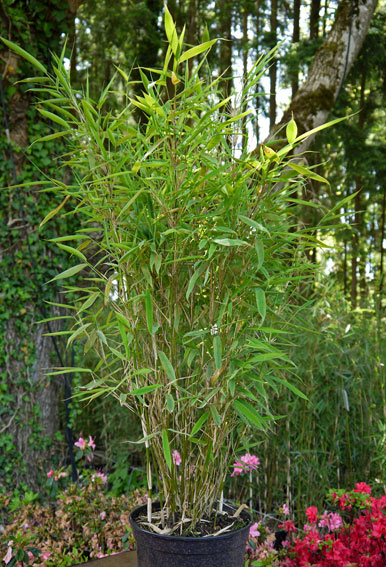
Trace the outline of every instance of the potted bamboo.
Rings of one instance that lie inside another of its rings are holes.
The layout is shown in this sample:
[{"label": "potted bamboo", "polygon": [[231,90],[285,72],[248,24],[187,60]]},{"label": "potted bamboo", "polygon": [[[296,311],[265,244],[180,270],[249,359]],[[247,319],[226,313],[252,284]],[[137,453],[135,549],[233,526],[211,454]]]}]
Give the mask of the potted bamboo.
[{"label": "potted bamboo", "polygon": [[[275,342],[295,301],[299,281],[308,277],[311,270],[303,253],[305,246],[318,244],[293,217],[287,204],[296,202],[297,191],[306,176],[325,180],[287,156],[307,134],[298,136],[294,119],[289,123],[279,152],[266,146],[251,154],[248,142],[250,104],[256,84],[273,54],[263,57],[253,66],[239,94],[223,99],[223,79],[211,77],[205,59],[216,39],[186,49],[183,32],[179,36],[169,12],[165,7],[165,26],[168,44],[162,69],[140,69],[142,94],[135,96],[132,80],[120,69],[122,109],[115,113],[108,108],[108,95],[116,76],[96,100],[72,87],[62,51],[50,71],[11,41],[2,40],[41,71],[41,77],[29,79],[40,95],[39,111],[62,128],[45,139],[61,136],[67,138],[69,150],[61,162],[75,173],[71,185],[52,179],[38,182],[53,193],[53,209],[42,222],[42,226],[57,214],[76,214],[83,225],[74,235],[60,235],[54,242],[74,257],[75,265],[53,278],[57,281],[77,276],[77,284],[65,288],[78,298],[68,308],[73,321],[68,333],[68,345],[82,339],[85,352],[94,351],[98,361],[92,368],[77,368],[90,376],[79,394],[88,401],[109,394],[140,419],[147,458],[148,505],[132,512],[131,521],[138,544],[138,560],[141,567],[157,565],[164,559],[168,565],[241,567],[251,516],[224,504],[224,481],[242,440],[251,427],[266,432],[272,419],[268,391],[285,386],[302,395],[295,385],[286,379],[293,368],[282,343]],[[137,126],[132,117],[139,109],[146,118]],[[153,478],[159,490],[153,503]],[[60,368],[54,374],[74,370]]]}]

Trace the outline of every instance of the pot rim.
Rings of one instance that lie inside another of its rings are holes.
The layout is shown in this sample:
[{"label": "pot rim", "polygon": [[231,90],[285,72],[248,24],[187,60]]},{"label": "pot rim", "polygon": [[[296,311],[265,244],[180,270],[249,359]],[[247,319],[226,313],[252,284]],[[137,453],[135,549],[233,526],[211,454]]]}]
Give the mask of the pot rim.
[{"label": "pot rim", "polygon": [[[160,534],[147,530],[139,525],[133,517],[140,509],[144,509],[146,511],[148,505],[144,504],[136,507],[130,512],[129,519],[131,526],[135,525],[136,529],[146,534],[153,536],[158,539],[166,539],[176,541],[186,541],[190,542],[195,541],[209,541],[225,539],[229,538],[245,530],[249,530],[253,522],[252,516],[249,510],[243,510],[249,517],[249,523],[245,526],[236,530],[218,535],[204,536],[177,536],[165,534]],[[224,503],[224,508],[228,508],[238,510],[232,506],[234,505]],[[155,502],[154,505],[159,506],[159,502]]]}]

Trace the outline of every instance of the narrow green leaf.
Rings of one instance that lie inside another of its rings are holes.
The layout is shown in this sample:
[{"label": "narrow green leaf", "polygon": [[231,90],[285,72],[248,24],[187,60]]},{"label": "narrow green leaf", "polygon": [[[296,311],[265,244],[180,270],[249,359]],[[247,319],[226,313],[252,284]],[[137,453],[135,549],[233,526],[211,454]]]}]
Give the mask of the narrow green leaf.
[{"label": "narrow green leaf", "polygon": [[63,279],[70,277],[76,274],[86,267],[87,267],[87,264],[83,263],[84,264],[79,264],[68,269],[64,271],[56,276],[51,280],[47,283],[49,283],[56,280]]},{"label": "narrow green leaf", "polygon": [[222,356],[222,343],[221,339],[219,335],[215,335],[213,342],[214,356],[216,368],[219,370],[221,368]]},{"label": "narrow green leaf", "polygon": [[163,451],[167,465],[170,472],[172,469],[172,462],[170,446],[167,431],[163,428],[162,433]]},{"label": "narrow green leaf", "polygon": [[330,185],[328,181],[326,179],[307,168],[298,164],[293,163],[289,162],[287,165],[297,172],[307,177],[308,178]]},{"label": "narrow green leaf", "polygon": [[132,329],[132,325],[130,321],[126,319],[126,317],[120,313],[119,312],[115,312],[116,317],[124,326],[130,330]]},{"label": "narrow green leaf", "polygon": [[239,215],[240,220],[241,220],[246,224],[251,227],[256,229],[257,230],[267,233],[269,236],[269,231],[261,224],[249,218],[242,215]]},{"label": "narrow green leaf", "polygon": [[221,418],[215,406],[211,405],[210,408],[214,422],[217,424],[215,425],[221,426],[222,422]]},{"label": "narrow green leaf", "polygon": [[2,37],[0,38],[6,46],[28,61],[42,72],[47,75],[47,71],[45,67],[34,57],[19,46],[16,44]]},{"label": "narrow green leaf", "polygon": [[261,417],[255,409],[248,403],[244,401],[238,400],[234,400],[233,405],[238,413],[245,417],[248,421],[254,425],[259,429],[265,429],[265,424]]},{"label": "narrow green leaf", "polygon": [[44,142],[52,140],[69,134],[73,131],[71,130],[63,130],[65,131],[60,131],[43,137],[35,140],[32,142],[31,146],[38,142]]},{"label": "narrow green leaf", "polygon": [[276,376],[269,376],[269,379],[272,379],[278,382],[283,385],[290,390],[295,394],[305,400],[309,401],[308,397],[295,386],[289,382]]},{"label": "narrow green leaf", "polygon": [[298,142],[310,136],[311,135],[316,133],[324,129],[336,124],[353,116],[355,115],[353,114],[337,119],[333,120],[315,128],[301,135],[296,138],[295,142]]},{"label": "narrow green leaf", "polygon": [[69,252],[69,253],[78,257],[84,261],[87,262],[87,259],[83,253],[77,249],[69,246],[58,243],[57,242],[57,246],[63,250]]},{"label": "narrow green leaf", "polygon": [[80,308],[78,312],[80,313],[83,312],[88,309],[92,306],[99,295],[99,291],[92,293],[88,298],[83,304],[81,308]]},{"label": "narrow green leaf", "polygon": [[263,242],[260,240],[256,239],[255,242],[255,246],[258,258],[258,262],[257,269],[260,269],[264,262],[264,249]]},{"label": "narrow green leaf", "polygon": [[158,351],[158,355],[162,365],[168,377],[171,381],[175,381],[176,377],[175,372],[171,363],[163,351]]},{"label": "narrow green leaf", "polygon": [[193,274],[190,279],[188,285],[188,287],[186,293],[186,299],[188,299],[193,290],[194,287],[197,280],[201,273],[201,269],[197,269]]},{"label": "narrow green leaf", "polygon": [[264,321],[266,314],[266,299],[264,290],[260,288],[256,288],[255,292],[257,308],[259,313],[262,318],[262,322]]},{"label": "narrow green leaf", "polygon": [[41,227],[52,218],[57,214],[67,201],[70,197],[70,195],[67,195],[60,205],[56,207],[56,208],[49,212],[40,224],[40,228]]},{"label": "narrow green leaf", "polygon": [[200,431],[202,427],[207,420],[209,416],[209,412],[207,410],[206,412],[202,414],[194,426],[192,430],[190,435],[193,436],[199,432],[197,431]]},{"label": "narrow green leaf", "polygon": [[174,22],[171,14],[166,4],[165,5],[165,13],[164,22],[166,35],[174,56],[177,52],[178,46],[178,38]]},{"label": "narrow green leaf", "polygon": [[224,246],[230,247],[234,246],[249,245],[247,242],[237,239],[233,239],[226,238],[222,239],[214,239],[213,242]]},{"label": "narrow green leaf", "polygon": [[87,328],[88,327],[92,324],[90,323],[86,323],[80,327],[74,332],[72,334],[68,339],[67,342],[67,348],[73,343],[75,339],[81,336]]},{"label": "narrow green leaf", "polygon": [[174,410],[175,404],[173,396],[171,394],[167,394],[166,400],[167,402],[167,406],[170,413],[171,411],[171,414]]},{"label": "narrow green leaf", "polygon": [[145,304],[146,318],[148,330],[150,334],[153,334],[153,313],[152,300],[150,292],[150,290],[147,290],[145,294]]},{"label": "narrow green leaf", "polygon": [[154,385],[150,385],[135,389],[130,392],[129,391],[129,395],[141,396],[151,392],[163,386],[160,384],[152,384]]},{"label": "narrow green leaf", "polygon": [[62,126],[68,130],[70,129],[70,126],[67,121],[60,117],[55,114],[40,108],[38,108],[39,113],[50,120]]},{"label": "narrow green leaf", "polygon": [[215,42],[216,44],[217,39],[214,39],[201,44],[190,49],[184,52],[182,56],[180,57],[179,62],[181,63],[205,51],[210,49]]}]

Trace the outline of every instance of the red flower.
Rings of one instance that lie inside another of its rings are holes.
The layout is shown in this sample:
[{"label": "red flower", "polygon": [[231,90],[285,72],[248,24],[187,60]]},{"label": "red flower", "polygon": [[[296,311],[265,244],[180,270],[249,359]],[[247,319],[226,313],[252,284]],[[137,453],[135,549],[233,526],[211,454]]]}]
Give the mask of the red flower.
[{"label": "red flower", "polygon": [[359,482],[361,483],[356,483],[356,489],[353,490],[353,492],[364,493],[371,495],[371,487],[369,486],[364,482]]},{"label": "red flower", "polygon": [[292,521],[291,520],[287,520],[283,523],[278,526],[284,528],[285,531],[287,531],[287,533],[295,532],[297,531]]},{"label": "red flower", "polygon": [[306,509],[306,515],[308,520],[310,524],[314,524],[317,522],[318,518],[318,511],[317,507],[313,506],[312,506]]}]

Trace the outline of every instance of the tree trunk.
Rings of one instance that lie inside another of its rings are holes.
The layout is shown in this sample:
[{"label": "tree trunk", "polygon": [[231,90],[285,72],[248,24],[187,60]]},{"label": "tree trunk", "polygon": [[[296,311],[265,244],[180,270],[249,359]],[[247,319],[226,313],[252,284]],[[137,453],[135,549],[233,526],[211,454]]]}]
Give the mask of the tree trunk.
[{"label": "tree trunk", "polygon": [[[285,124],[290,120],[292,112],[296,121],[301,134],[325,123],[339,93],[341,86],[361,48],[377,4],[377,0],[369,0],[365,3],[359,3],[356,9],[352,10],[352,0],[341,0],[338,6],[333,27],[316,53],[306,80],[297,92],[281,120],[271,131],[271,137]],[[313,141],[314,136],[310,136],[297,149],[297,153],[305,151]]]},{"label": "tree trunk", "polygon": [[[256,0],[255,7],[255,22],[256,44],[256,60],[260,55],[260,35],[261,31],[260,29],[261,25],[260,4],[260,0]],[[259,81],[256,84],[256,96],[255,101],[256,99],[255,106],[256,113],[255,124],[255,132],[256,140],[259,141],[260,137],[259,114],[260,116],[260,96],[259,92],[260,88]]]},{"label": "tree trunk", "polygon": [[319,16],[321,4],[321,0],[312,0],[311,2],[310,15],[310,36],[309,36],[311,40],[317,39],[319,35]]},{"label": "tree trunk", "polygon": [[219,10],[219,19],[220,31],[221,37],[226,41],[222,41],[220,45],[220,57],[219,68],[220,74],[228,79],[224,82],[224,98],[229,97],[232,91],[232,86],[233,82],[232,77],[232,4],[227,0],[223,0],[216,2]]},{"label": "tree trunk", "polygon": [[360,196],[362,187],[359,184],[361,180],[360,180],[359,176],[356,181],[356,191],[358,192],[355,198],[354,230],[352,240],[352,251],[351,274],[351,305],[354,310],[357,306],[357,293],[358,271],[359,238],[360,212]]},{"label": "tree trunk", "polygon": [[[270,87],[269,108],[269,113],[270,129],[271,131],[276,122],[276,94],[277,72],[277,62],[276,57],[272,61],[269,68]],[[277,0],[271,0],[270,27],[271,47],[274,47],[277,43]]]},{"label": "tree trunk", "polygon": [[[298,44],[300,40],[300,14],[301,0],[294,0],[294,6],[293,11],[294,9],[293,20],[293,33],[292,40],[293,44]],[[299,87],[299,76],[298,65],[296,65],[296,69],[294,69],[291,75],[291,82],[292,98],[295,95]]]},{"label": "tree trunk", "polygon": [[[2,192],[0,199],[0,211],[2,218],[2,229],[0,233],[0,254],[2,299],[0,305],[0,338],[3,346],[0,353],[0,373],[7,388],[7,402],[5,406],[0,398],[0,433],[8,438],[6,470],[11,477],[1,474],[2,481],[16,484],[22,481],[35,490],[44,480],[46,472],[52,461],[54,435],[58,432],[60,425],[59,404],[63,396],[63,384],[61,376],[55,379],[47,378],[45,372],[54,365],[59,366],[59,361],[52,356],[53,346],[51,337],[46,337],[47,328],[36,324],[43,316],[45,301],[55,299],[53,291],[42,286],[48,278],[47,269],[52,275],[52,267],[64,257],[55,256],[49,246],[39,238],[39,223],[52,207],[52,202],[48,204],[49,209],[42,212],[42,204],[50,200],[46,194],[41,196],[34,190],[19,189]],[[8,143],[4,142],[4,153],[0,156],[4,185],[13,185],[18,182],[30,181],[36,178],[26,159],[24,150],[36,136],[34,129],[40,121],[29,94],[15,83],[16,72],[21,68],[21,76],[32,76],[33,72],[24,61],[4,48],[1,52],[1,59],[6,63],[1,71],[4,87],[3,121],[8,128]],[[55,11],[56,4],[48,2],[40,13],[31,12],[27,6],[24,13],[28,27],[30,42],[38,52],[38,58],[44,61],[49,51],[57,51],[60,46],[60,32],[51,37],[44,36],[44,25]],[[25,45],[25,32],[21,23],[19,28],[10,26],[14,13],[24,2],[15,2],[3,8],[1,16],[1,35],[7,37],[27,50],[31,49],[31,45]],[[41,171],[45,171],[48,165],[34,157]],[[79,0],[68,4],[70,8],[80,4]],[[5,469],[0,454],[0,468]],[[70,31],[64,22],[64,33]],[[52,330],[57,330],[56,324],[52,324]]]},{"label": "tree trunk", "polygon": [[[243,37],[243,50],[242,54],[243,64],[243,79],[244,85],[247,81],[248,69],[248,3],[244,0],[243,5],[242,23]],[[242,120],[242,148],[244,149],[245,147],[247,131],[247,117],[245,116]],[[247,110],[246,104],[242,110],[243,112]]]}]

